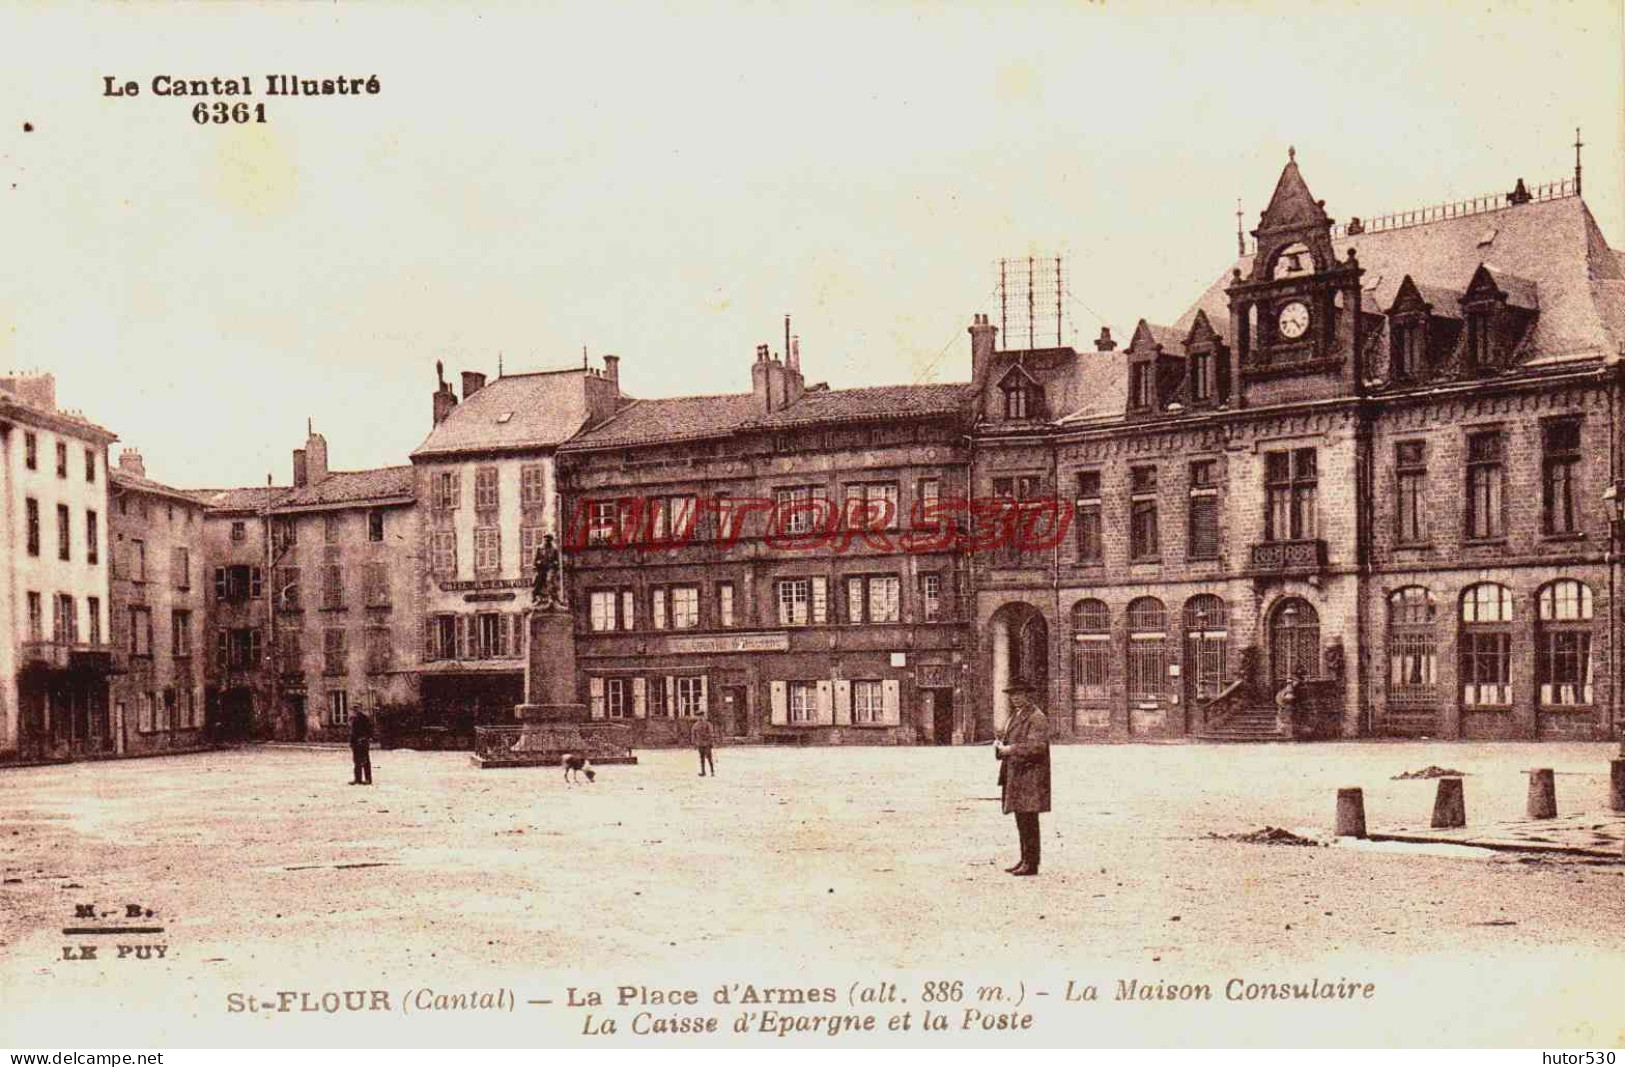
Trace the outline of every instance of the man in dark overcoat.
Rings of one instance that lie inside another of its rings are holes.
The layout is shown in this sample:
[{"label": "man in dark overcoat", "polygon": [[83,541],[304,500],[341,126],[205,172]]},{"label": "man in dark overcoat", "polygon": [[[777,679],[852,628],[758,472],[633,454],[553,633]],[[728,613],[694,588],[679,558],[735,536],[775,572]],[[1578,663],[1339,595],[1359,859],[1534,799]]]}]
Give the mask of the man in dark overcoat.
[{"label": "man in dark overcoat", "polygon": [[354,767],[353,784],[372,785],[372,771],[370,757],[370,744],[373,734],[371,718],[363,711],[358,711],[350,719],[350,743]]},{"label": "man in dark overcoat", "polygon": [[1041,855],[1039,816],[1051,808],[1050,759],[1047,717],[1038,704],[1035,690],[1030,684],[1018,682],[1008,687],[1009,715],[1004,729],[995,742],[994,753],[999,762],[1003,812],[1014,815],[1020,843],[1020,861],[1007,871],[1015,876],[1038,875]]}]

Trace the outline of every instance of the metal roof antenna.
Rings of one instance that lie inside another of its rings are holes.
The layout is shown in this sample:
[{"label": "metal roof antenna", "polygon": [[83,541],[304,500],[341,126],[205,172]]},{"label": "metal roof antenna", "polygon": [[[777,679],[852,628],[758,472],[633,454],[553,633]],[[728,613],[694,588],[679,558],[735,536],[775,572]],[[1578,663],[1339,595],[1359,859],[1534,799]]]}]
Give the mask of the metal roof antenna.
[{"label": "metal roof antenna", "polygon": [[1581,152],[1583,145],[1581,138],[1581,128],[1576,126],[1576,138],[1574,145],[1576,156],[1575,161],[1574,178],[1575,196],[1581,195],[1581,179],[1582,175]]}]

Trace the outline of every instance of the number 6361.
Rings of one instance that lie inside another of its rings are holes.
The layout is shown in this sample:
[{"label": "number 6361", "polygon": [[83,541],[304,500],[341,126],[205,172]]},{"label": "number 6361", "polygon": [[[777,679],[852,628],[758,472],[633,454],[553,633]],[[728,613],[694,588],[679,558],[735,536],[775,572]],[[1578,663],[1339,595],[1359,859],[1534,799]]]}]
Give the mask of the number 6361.
[{"label": "number 6361", "polygon": [[194,122],[199,125],[236,123],[241,124],[267,122],[264,103],[251,105],[245,102],[228,103],[224,101],[211,102],[199,102],[193,107],[191,115]]}]

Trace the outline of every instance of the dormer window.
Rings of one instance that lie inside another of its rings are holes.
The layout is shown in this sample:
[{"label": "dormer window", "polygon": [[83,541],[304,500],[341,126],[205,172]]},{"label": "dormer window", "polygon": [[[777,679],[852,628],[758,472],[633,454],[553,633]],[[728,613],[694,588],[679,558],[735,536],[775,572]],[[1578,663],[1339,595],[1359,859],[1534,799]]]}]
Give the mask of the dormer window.
[{"label": "dormer window", "polygon": [[1481,307],[1467,311],[1466,332],[1465,363],[1467,371],[1472,372],[1493,367],[1493,336],[1490,309]]},{"label": "dormer window", "polygon": [[1148,410],[1154,406],[1155,398],[1155,365],[1148,361],[1132,363],[1130,370],[1130,407],[1136,410]]},{"label": "dormer window", "polygon": [[1008,420],[1021,420],[1042,418],[1043,390],[1018,368],[1007,375],[1000,387],[1004,395],[1004,417]]},{"label": "dormer window", "polygon": [[1416,380],[1424,374],[1427,339],[1427,318],[1422,315],[1408,315],[1394,318],[1390,326],[1391,377],[1398,381]]},{"label": "dormer window", "polygon": [[1211,350],[1199,349],[1192,351],[1190,358],[1191,399],[1195,403],[1203,403],[1213,400],[1216,394],[1215,365],[1214,355]]}]

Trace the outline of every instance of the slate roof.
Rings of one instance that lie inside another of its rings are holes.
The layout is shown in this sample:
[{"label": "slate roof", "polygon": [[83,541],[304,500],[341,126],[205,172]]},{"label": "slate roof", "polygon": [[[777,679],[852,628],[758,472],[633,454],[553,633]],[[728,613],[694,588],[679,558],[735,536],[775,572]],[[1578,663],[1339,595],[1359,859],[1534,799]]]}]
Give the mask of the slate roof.
[{"label": "slate roof", "polygon": [[766,428],[890,417],[901,418],[952,414],[962,409],[974,394],[970,383],[888,386],[807,392],[794,404],[780,411],[764,415],[752,421],[750,426]]},{"label": "slate roof", "polygon": [[949,385],[907,385],[837,390],[813,389],[782,411],[766,413],[753,392],[634,401],[615,415],[576,437],[564,450],[596,449],[719,437],[742,430],[771,429],[891,417],[903,418],[955,413],[963,408],[975,393],[972,386],[966,383]]},{"label": "slate roof", "polygon": [[317,484],[293,489],[275,503],[274,510],[281,511],[413,496],[414,490],[413,468],[408,465],[357,471],[332,471]]},{"label": "slate roof", "polygon": [[1070,425],[1105,418],[1122,418],[1127,406],[1128,362],[1125,351],[1079,352],[1077,363],[1078,388],[1075,395],[1082,400],[1081,405],[1057,419],[1058,423]]},{"label": "slate roof", "polygon": [[191,491],[190,495],[204,504],[209,510],[225,512],[257,512],[278,502],[291,491],[289,487],[278,487],[272,486],[223,489],[204,489]]},{"label": "slate roof", "polygon": [[[1419,284],[1462,293],[1480,264],[1486,264],[1504,288],[1509,275],[1522,300],[1538,299],[1539,314],[1523,349],[1531,360],[1585,352],[1614,357],[1625,343],[1625,273],[1620,255],[1609,248],[1582,198],[1568,197],[1407,227],[1335,239],[1333,243],[1340,260],[1353,247],[1364,270],[1365,301],[1375,310],[1390,307],[1402,280],[1408,273]],[[1232,281],[1228,267],[1175,324],[1180,331],[1188,331],[1198,309],[1206,311],[1214,327],[1228,342],[1229,317],[1225,291]],[[1250,273],[1253,256],[1247,255],[1232,264],[1246,276]]]},{"label": "slate roof", "polygon": [[182,500],[195,506],[201,506],[202,502],[194,492],[178,489],[114,467],[109,472],[110,481],[115,486],[131,490]]},{"label": "slate roof", "polygon": [[1190,323],[1182,329],[1145,322],[1145,327],[1154,343],[1160,345],[1165,355],[1184,356],[1184,339],[1189,335]]},{"label": "slate roof", "polygon": [[[417,457],[464,452],[557,446],[570,438],[589,420],[582,369],[575,368],[566,370],[510,375],[495,379],[456,406],[411,455]],[[497,420],[510,412],[511,416],[504,423]]]}]

